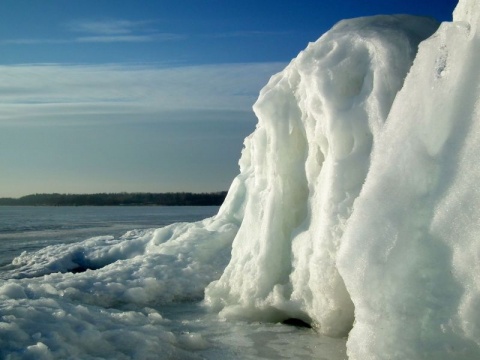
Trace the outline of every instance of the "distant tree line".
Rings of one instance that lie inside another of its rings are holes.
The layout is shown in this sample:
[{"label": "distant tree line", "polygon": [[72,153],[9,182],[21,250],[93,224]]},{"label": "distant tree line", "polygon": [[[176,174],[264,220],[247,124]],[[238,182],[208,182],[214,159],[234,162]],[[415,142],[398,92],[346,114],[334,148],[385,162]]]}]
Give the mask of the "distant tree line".
[{"label": "distant tree line", "polygon": [[165,193],[108,193],[86,194],[34,194],[25,196],[18,198],[0,198],[0,206],[93,206],[131,206],[138,205],[180,206],[206,206],[221,205],[226,197],[227,191],[207,193],[193,193],[187,192]]}]

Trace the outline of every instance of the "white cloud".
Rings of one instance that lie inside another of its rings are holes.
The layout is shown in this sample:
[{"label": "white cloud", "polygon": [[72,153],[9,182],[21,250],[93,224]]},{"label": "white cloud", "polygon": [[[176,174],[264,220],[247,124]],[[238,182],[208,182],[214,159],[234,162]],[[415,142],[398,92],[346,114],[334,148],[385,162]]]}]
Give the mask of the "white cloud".
[{"label": "white cloud", "polygon": [[152,27],[153,21],[134,21],[118,19],[108,19],[106,20],[78,20],[67,23],[64,27],[69,31],[80,35],[54,39],[50,38],[45,39],[39,38],[31,38],[9,39],[0,40],[0,44],[7,45],[25,45],[48,44],[94,43],[126,43],[176,41],[188,38],[183,34],[167,33],[161,32]]},{"label": "white cloud", "polygon": [[225,38],[246,37],[250,37],[273,36],[284,36],[293,34],[291,31],[267,31],[247,30],[242,31],[228,32],[221,33],[211,34],[202,35],[205,37],[210,38]]},{"label": "white cloud", "polygon": [[119,19],[107,19],[105,20],[79,20],[73,21],[67,24],[67,28],[71,31],[85,33],[108,35],[122,35],[131,34],[138,30],[145,31],[147,25],[151,23],[151,21],[134,21]]},{"label": "white cloud", "polygon": [[155,22],[150,20],[138,21],[134,21],[122,19],[115,19],[93,20],[86,19],[71,21],[63,26],[70,32],[77,34],[77,36],[54,39],[23,38],[17,39],[8,39],[0,40],[0,44],[7,45],[59,44],[84,43],[128,43],[151,42],[177,41],[196,36],[202,38],[231,38],[246,37],[283,36],[291,34],[291,32],[283,31],[260,31],[252,30],[210,34],[185,34],[162,32],[155,28]]},{"label": "white cloud", "polygon": [[169,33],[163,33],[150,26],[154,23],[148,20],[142,21],[135,21],[120,19],[106,19],[104,20],[78,20],[70,22],[66,26],[70,31],[84,34],[88,34],[75,38],[75,42],[100,42],[104,43],[111,42],[144,42],[167,41],[185,39],[185,35]]},{"label": "white cloud", "polygon": [[87,36],[83,36],[70,39],[36,39],[32,38],[10,39],[0,40],[0,44],[5,45],[27,45],[50,44],[61,44],[84,43],[118,43],[122,42],[126,43],[151,42],[178,41],[187,38],[186,35],[170,33],[152,33],[154,34],[134,35],[121,35],[109,36],[105,35]]},{"label": "white cloud", "polygon": [[53,118],[66,122],[74,118],[83,118],[86,122],[91,117],[108,114],[147,114],[188,111],[249,111],[259,92],[270,76],[284,67],[283,63],[255,63],[253,64],[230,64],[164,68],[157,66],[100,65],[94,66],[72,65],[42,65],[0,66],[0,124],[40,123]]},{"label": "white cloud", "polygon": [[25,38],[21,38],[19,39],[8,39],[0,40],[0,44],[7,45],[27,45],[46,44],[63,44],[71,42],[70,40],[54,39],[45,39]]},{"label": "white cloud", "polygon": [[76,38],[76,42],[90,43],[95,42],[99,43],[120,42],[150,42],[163,41],[180,40],[185,38],[185,35],[166,33],[154,33],[156,34],[134,35],[98,36],[89,36]]}]

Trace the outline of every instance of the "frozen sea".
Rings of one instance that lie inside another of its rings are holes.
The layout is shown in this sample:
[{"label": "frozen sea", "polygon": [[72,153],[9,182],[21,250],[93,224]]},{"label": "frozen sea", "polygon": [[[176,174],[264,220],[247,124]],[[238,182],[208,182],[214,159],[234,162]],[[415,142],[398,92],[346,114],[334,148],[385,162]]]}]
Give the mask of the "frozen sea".
[{"label": "frozen sea", "polygon": [[188,206],[182,207],[142,206],[107,206],[103,207],[87,206],[64,206],[60,207],[42,206],[0,206],[0,267],[9,264],[15,256],[18,256],[21,252],[38,250],[49,245],[74,243],[92,237],[110,235],[116,238],[133,229],[139,229],[156,228],[178,222],[194,222],[214,215],[219,209],[215,206]]},{"label": "frozen sea", "polygon": [[[72,247],[83,242],[87,239],[108,237],[117,239],[134,230],[139,234],[174,223],[192,223],[215,215],[219,207],[6,207],[0,207],[0,285],[3,290],[4,301],[0,314],[1,356],[7,359],[27,359],[34,358],[55,359],[67,356],[73,359],[87,358],[190,359],[345,359],[345,340],[319,336],[314,330],[279,324],[225,320],[209,310],[197,299],[169,303],[149,304],[149,317],[153,313],[160,319],[158,331],[152,323],[149,327],[138,327],[138,317],[126,318],[120,323],[111,324],[101,319],[85,321],[80,315],[79,308],[85,306],[91,314],[96,314],[98,303],[93,310],[87,300],[84,304],[79,296],[74,308],[60,301],[49,308],[42,304],[43,298],[39,295],[18,296],[12,284],[21,284],[26,289],[37,284],[44,276],[21,280],[23,276],[11,262],[16,257],[41,251],[55,253],[56,249],[64,245]],[[94,351],[74,336],[65,336],[59,339],[59,335],[80,327],[85,334],[85,327],[92,334],[99,330],[99,338],[107,337],[106,333],[113,331],[131,336],[155,337],[157,331],[160,346],[147,349],[144,353],[124,351],[125,339],[118,337],[107,342],[111,349]],[[136,314],[146,313],[145,307],[134,302],[122,307]],[[161,344],[167,337],[177,350],[163,349]],[[100,314],[115,315],[119,309],[100,308]],[[76,318],[75,322],[65,317],[57,319],[56,314],[63,311]],[[79,290],[89,292],[88,287]],[[24,312],[32,311],[31,317]],[[57,276],[50,273],[49,278]]]}]

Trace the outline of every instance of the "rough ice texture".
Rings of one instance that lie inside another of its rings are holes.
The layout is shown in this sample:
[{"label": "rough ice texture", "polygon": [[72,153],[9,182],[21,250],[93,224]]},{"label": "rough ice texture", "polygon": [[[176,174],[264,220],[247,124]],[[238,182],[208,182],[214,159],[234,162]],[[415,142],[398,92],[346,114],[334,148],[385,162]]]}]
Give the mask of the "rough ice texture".
[{"label": "rough ice texture", "polygon": [[245,217],[233,244],[232,259],[221,278],[206,289],[206,301],[226,317],[277,320],[293,317],[312,322],[321,333],[336,336],[348,335],[347,349],[350,359],[480,359],[480,191],[477,184],[480,174],[480,42],[477,26],[480,19],[480,5],[474,0],[460,1],[454,15],[454,23],[443,23],[433,36],[421,43],[417,54],[417,43],[436,30],[435,22],[411,17],[379,17],[342,22],[299,55],[283,72],[275,76],[262,91],[254,108],[260,120],[256,131],[248,140],[241,160],[242,172],[237,180],[244,184],[246,196]]},{"label": "rough ice texture", "polygon": [[[13,261],[13,269],[2,274],[7,281],[0,280],[0,359],[63,359],[67,358],[96,359],[156,359],[160,354],[167,359],[198,359],[193,350],[197,349],[194,341],[182,335],[174,335],[170,330],[170,322],[158,312],[162,305],[187,301],[198,301],[203,298],[204,288],[213,280],[218,278],[229,260],[230,246],[238,228],[238,221],[225,213],[220,217],[193,223],[177,223],[158,229],[131,231],[118,239],[106,236],[89,239],[75,244],[50,246],[34,253],[24,253]],[[191,334],[200,339],[202,334]]]},{"label": "rough ice texture", "polygon": [[480,9],[476,0],[460,0],[458,4],[453,13],[453,22],[464,22],[470,26],[476,29],[476,28],[480,22]]},{"label": "rough ice texture", "polygon": [[354,317],[354,305],[337,268],[337,256],[347,221],[351,215],[354,201],[358,196],[368,172],[372,145],[377,142],[392,104],[416,55],[418,43],[432,34],[438,26],[434,20],[407,16],[380,16],[342,21],[304,51],[281,73],[277,74],[261,92],[254,109],[259,121],[257,129],[245,142],[245,148],[240,163],[242,172],[237,179],[246,190],[245,217],[233,244],[232,259],[219,281],[207,287],[206,300],[212,306],[219,309],[222,316],[279,321],[294,317],[313,324],[323,335],[346,336],[353,325]]},{"label": "rough ice texture", "polygon": [[436,30],[433,21],[407,17],[379,17],[342,22],[299,55],[283,72],[275,76],[262,91],[254,109],[260,119],[256,131],[248,140],[241,160],[242,172],[238,180],[244,184],[247,200],[244,219],[233,245],[232,259],[221,278],[207,287],[206,300],[225,317],[277,320],[294,317],[311,322],[322,333],[335,336],[349,335],[347,346],[350,359],[473,359],[480,358],[480,192],[478,188],[480,149],[479,101],[480,97],[480,41],[477,31],[480,15],[480,7],[476,1],[460,1],[454,15],[454,23],[443,23],[435,34],[422,43],[411,69],[418,42]]},{"label": "rough ice texture", "polygon": [[435,35],[422,43],[412,68],[401,91],[397,96],[387,120],[386,126],[374,148],[370,170],[347,227],[338,259],[338,266],[355,306],[355,325],[349,336],[348,351],[352,359],[480,359],[480,196],[478,184],[480,177],[480,119],[479,115],[480,83],[480,40],[475,30],[480,8],[477,1],[461,1],[455,13],[455,23],[443,23]]}]

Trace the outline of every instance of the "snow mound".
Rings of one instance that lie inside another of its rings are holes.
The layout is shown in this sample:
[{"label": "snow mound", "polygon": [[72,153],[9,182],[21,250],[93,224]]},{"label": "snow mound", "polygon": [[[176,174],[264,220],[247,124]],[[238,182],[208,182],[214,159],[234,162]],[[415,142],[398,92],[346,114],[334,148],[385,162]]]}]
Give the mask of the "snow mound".
[{"label": "snow mound", "polygon": [[226,317],[246,317],[253,320],[281,321],[290,318],[297,318],[310,323],[325,335],[346,336],[353,325],[354,305],[337,269],[337,255],[346,225],[368,172],[372,147],[380,135],[392,104],[416,55],[418,43],[432,34],[439,26],[434,20],[409,16],[376,16],[342,21],[317,41],[311,44],[282,72],[273,77],[262,91],[254,109],[259,121],[256,131],[247,139],[240,163],[241,173],[237,179],[244,189],[245,213],[242,224],[233,244],[232,259],[221,278],[207,288],[205,301]]},{"label": "snow mound", "polygon": [[311,324],[321,333],[333,336],[348,336],[347,348],[350,359],[480,359],[480,193],[478,186],[480,175],[480,37],[476,28],[480,18],[480,7],[475,0],[461,0],[454,14],[454,22],[437,25],[433,20],[403,16],[363,18],[341,22],[304,51],[281,73],[276,75],[262,91],[254,108],[259,120],[257,129],[246,141],[237,182],[242,183],[244,218],[233,244],[232,258],[221,278],[206,289],[206,302],[224,317],[279,321],[295,318]]}]

